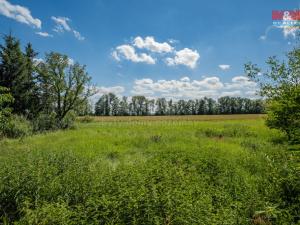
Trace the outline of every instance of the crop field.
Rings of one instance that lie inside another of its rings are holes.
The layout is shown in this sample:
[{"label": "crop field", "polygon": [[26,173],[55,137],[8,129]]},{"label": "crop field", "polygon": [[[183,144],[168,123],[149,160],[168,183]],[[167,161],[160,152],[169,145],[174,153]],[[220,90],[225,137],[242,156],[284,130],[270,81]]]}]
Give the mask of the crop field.
[{"label": "crop field", "polygon": [[4,139],[0,143],[0,224],[174,224],[297,224],[299,209],[299,199],[292,198],[299,189],[299,172],[295,170],[296,156],[282,140],[283,136],[277,131],[268,129],[264,124],[264,115],[235,115],[231,116],[110,117],[80,118],[74,129],[36,135],[17,140]]}]

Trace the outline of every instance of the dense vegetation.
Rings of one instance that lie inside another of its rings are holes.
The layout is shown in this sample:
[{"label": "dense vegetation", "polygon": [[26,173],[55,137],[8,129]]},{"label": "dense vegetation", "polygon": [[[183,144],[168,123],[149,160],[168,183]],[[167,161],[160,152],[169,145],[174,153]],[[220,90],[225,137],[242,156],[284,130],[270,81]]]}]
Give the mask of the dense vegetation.
[{"label": "dense vegetation", "polygon": [[85,67],[78,64],[70,64],[68,56],[53,52],[47,54],[44,61],[36,62],[37,53],[33,49],[30,43],[26,45],[24,53],[22,50],[19,41],[11,35],[6,35],[0,48],[0,120],[1,124],[0,137],[19,137],[31,132],[36,131],[51,130],[70,127],[79,111],[84,108],[91,93],[91,91],[88,85],[90,78],[86,72]]},{"label": "dense vegetation", "polygon": [[26,138],[21,141],[7,140],[0,142],[0,211],[3,222],[19,224],[295,224],[299,221],[300,205],[300,174],[295,168],[296,156],[282,140],[281,134],[266,128],[263,119],[241,120],[222,120],[219,115],[217,121],[202,122],[199,115],[199,121],[166,122],[161,116],[161,121],[151,122],[112,122],[82,123],[78,125],[81,129],[62,131]]},{"label": "dense vegetation", "polygon": [[246,98],[225,96],[220,98],[216,101],[211,98],[207,98],[192,100],[183,100],[175,101],[171,99],[167,100],[165,98],[149,99],[144,96],[133,96],[130,101],[124,95],[121,100],[113,93],[109,93],[102,95],[95,105],[95,115],[100,116],[127,116],[129,115],[134,116],[157,115],[204,115],[227,114],[258,114],[264,112],[264,102],[260,99],[253,100]]}]

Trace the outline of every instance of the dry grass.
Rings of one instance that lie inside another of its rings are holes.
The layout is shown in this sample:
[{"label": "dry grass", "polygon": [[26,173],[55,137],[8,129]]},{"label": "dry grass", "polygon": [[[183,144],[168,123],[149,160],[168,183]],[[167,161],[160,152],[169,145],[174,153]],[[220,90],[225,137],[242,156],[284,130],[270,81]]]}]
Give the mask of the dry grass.
[{"label": "dry grass", "polygon": [[[191,121],[200,121],[229,120],[234,120],[255,119],[253,120],[265,118],[265,114],[241,114],[237,115],[193,115],[171,116],[99,116],[91,117],[93,121],[100,122],[120,122],[141,121]],[[79,120],[83,120],[85,118],[80,116]]]}]

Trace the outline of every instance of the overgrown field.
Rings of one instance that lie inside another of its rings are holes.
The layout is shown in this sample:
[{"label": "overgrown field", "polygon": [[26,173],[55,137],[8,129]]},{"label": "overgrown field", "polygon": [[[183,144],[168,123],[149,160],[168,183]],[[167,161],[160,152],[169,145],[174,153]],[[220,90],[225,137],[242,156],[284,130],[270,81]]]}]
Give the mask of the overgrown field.
[{"label": "overgrown field", "polygon": [[263,118],[259,116],[239,118],[224,117],[214,120],[200,118],[191,120],[187,117],[181,117],[180,121],[165,117],[166,120],[153,117],[134,121],[119,118],[101,119],[88,123],[78,122],[76,129],[33,136],[19,140],[1,140],[0,145],[0,220],[3,224],[86,224],[295,224],[299,224],[300,200],[300,175],[297,169],[297,151],[292,151],[282,138],[281,134],[265,127]]}]

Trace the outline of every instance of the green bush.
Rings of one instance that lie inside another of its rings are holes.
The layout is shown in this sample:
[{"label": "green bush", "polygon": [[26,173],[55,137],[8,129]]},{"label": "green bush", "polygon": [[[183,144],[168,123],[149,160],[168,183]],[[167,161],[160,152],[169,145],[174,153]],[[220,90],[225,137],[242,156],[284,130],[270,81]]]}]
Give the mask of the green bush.
[{"label": "green bush", "polygon": [[69,112],[64,118],[64,119],[60,121],[56,118],[56,114],[54,113],[47,114],[43,113],[41,113],[32,121],[33,125],[33,128],[34,132],[42,132],[60,129],[63,129],[74,128],[74,123],[76,118],[76,114],[73,112]]},{"label": "green bush", "polygon": [[56,122],[55,114],[53,113],[49,114],[41,113],[32,121],[33,124],[33,128],[34,132],[42,132],[51,130],[55,130],[58,129],[57,120]]},{"label": "green bush", "polygon": [[29,135],[32,134],[32,126],[30,122],[23,117],[21,116],[13,115],[1,123],[1,135],[2,137],[15,138],[21,138]]}]

